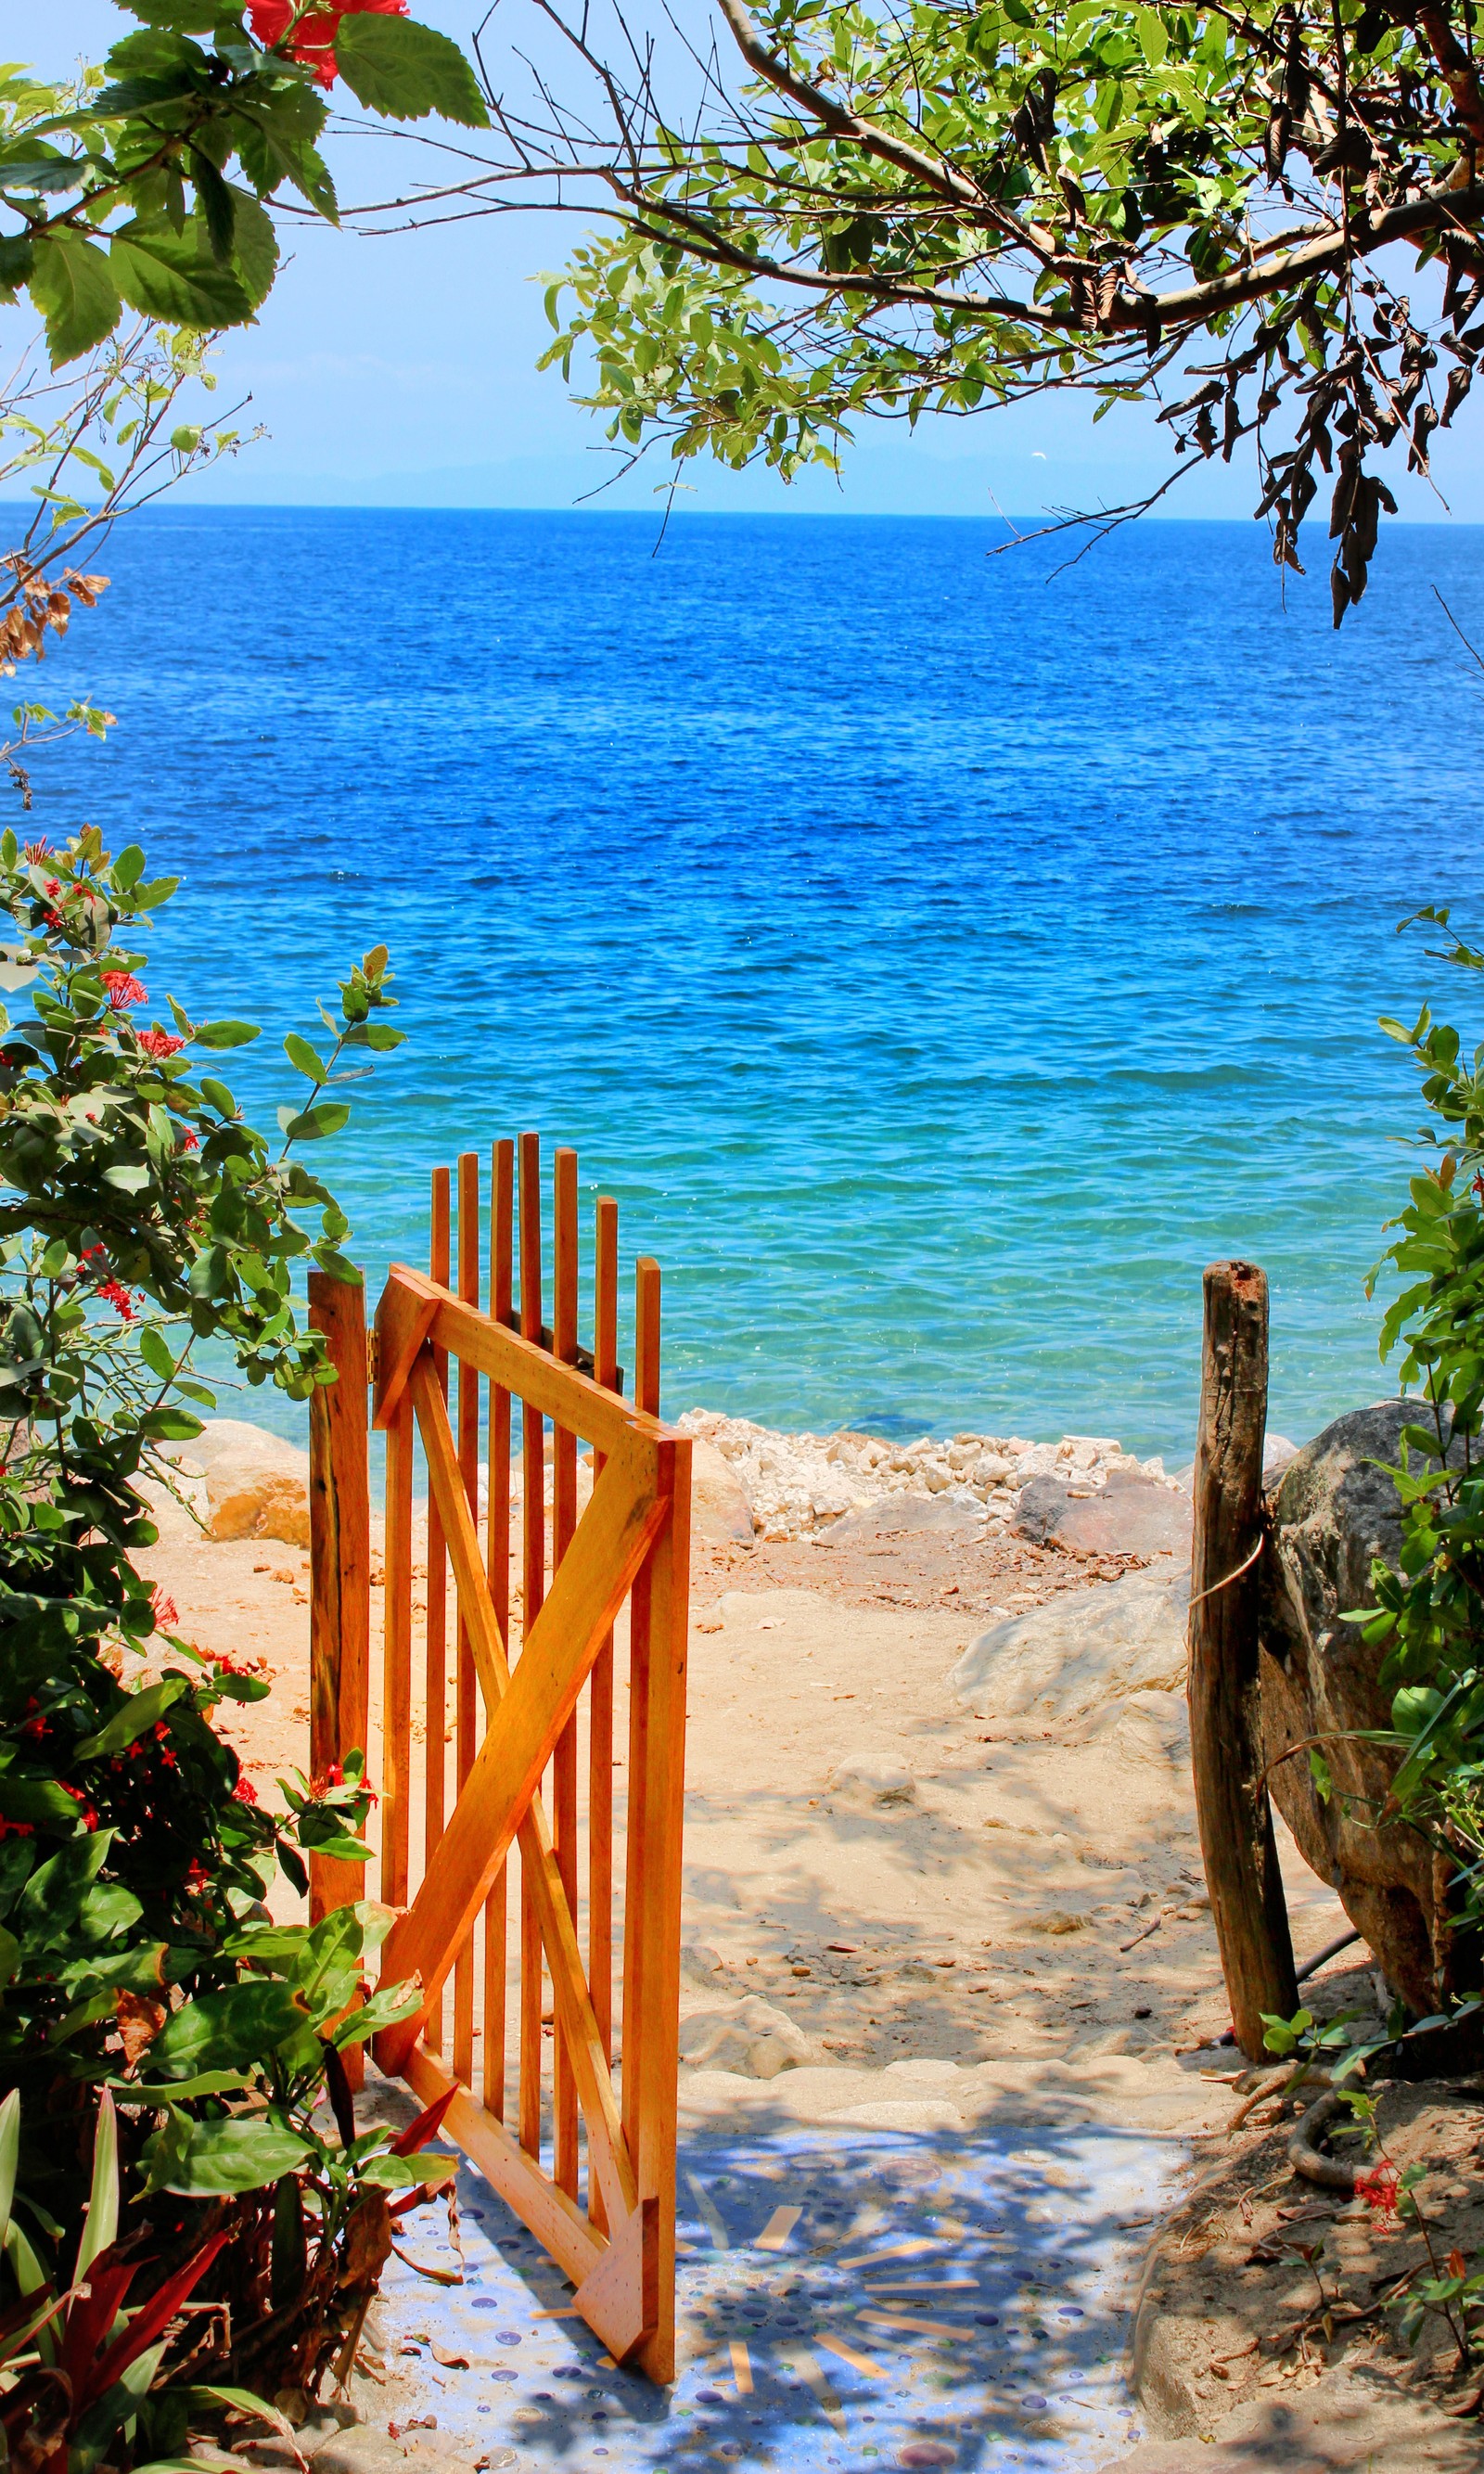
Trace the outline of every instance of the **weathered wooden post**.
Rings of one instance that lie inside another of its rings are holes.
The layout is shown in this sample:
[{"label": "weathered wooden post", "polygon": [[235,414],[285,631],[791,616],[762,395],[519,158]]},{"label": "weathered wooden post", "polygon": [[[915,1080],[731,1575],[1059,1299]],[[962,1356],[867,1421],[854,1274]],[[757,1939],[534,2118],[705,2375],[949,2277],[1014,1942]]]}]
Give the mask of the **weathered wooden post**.
[{"label": "weathered wooden post", "polygon": [[[338,1381],[314,1391],[310,1404],[310,1768],[319,1777],[353,1748],[366,1749],[369,1720],[370,1566],[367,1354],[364,1293],[362,1286],[311,1271],[308,1282],[309,1322],[323,1334]],[[312,1920],[365,1895],[363,1864],[327,1856],[310,1856],[310,1911]]]},{"label": "weathered wooden post", "polygon": [[1263,2056],[1263,2013],[1290,2016],[1299,2005],[1290,1930],[1266,1785],[1259,1697],[1258,1621],[1262,1532],[1262,1471],[1268,1380],[1268,1290],[1264,1272],[1243,1261],[1210,1265],[1204,1274],[1204,1308],[1201,1419],[1195,1466],[1188,1686],[1194,1781],[1204,1862],[1235,2035],[1245,2053]]}]

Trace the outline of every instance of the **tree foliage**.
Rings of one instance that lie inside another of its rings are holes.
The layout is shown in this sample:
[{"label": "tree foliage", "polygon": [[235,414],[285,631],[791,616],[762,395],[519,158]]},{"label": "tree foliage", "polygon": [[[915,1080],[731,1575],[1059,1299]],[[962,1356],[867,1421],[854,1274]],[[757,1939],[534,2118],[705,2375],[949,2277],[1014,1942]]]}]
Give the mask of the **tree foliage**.
[{"label": "tree foliage", "polygon": [[[484,61],[501,149],[481,182],[462,177],[463,205],[599,197],[610,223],[550,287],[554,362],[597,373],[582,399],[609,413],[617,444],[767,464],[789,478],[809,462],[837,463],[858,416],[966,415],[1064,387],[1091,392],[1098,419],[1122,400],[1150,401],[1173,441],[1171,475],[1240,450],[1256,458],[1255,512],[1271,521],[1275,559],[1297,569],[1303,520],[1327,475],[1335,623],[1364,591],[1380,516],[1395,504],[1375,458],[1396,441],[1419,473],[1469,389],[1481,345],[1484,98],[1473,62],[1471,0],[1256,0],[1253,7],[1033,0],[769,0],[753,17],[741,0],[720,0],[720,44],[676,62],[628,24],[532,2],[566,38],[575,77],[511,81]],[[1442,293],[1429,322],[1398,285],[1409,268],[1437,264]]]}]

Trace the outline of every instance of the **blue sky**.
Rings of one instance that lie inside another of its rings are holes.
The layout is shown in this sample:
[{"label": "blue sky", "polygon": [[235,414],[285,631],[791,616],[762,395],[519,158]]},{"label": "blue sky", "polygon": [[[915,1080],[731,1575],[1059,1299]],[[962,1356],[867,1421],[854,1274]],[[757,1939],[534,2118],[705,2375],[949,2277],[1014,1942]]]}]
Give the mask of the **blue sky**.
[{"label": "blue sky", "polygon": [[[327,231],[295,234],[293,255],[255,327],[223,346],[221,400],[251,398],[245,421],[270,433],[206,485],[215,497],[274,502],[569,505],[611,469],[600,424],[570,402],[559,376],[534,369],[549,334],[536,277],[560,267],[580,228],[553,217],[517,216],[377,240]],[[1125,500],[1164,473],[1164,435],[1137,406],[1092,426],[1090,403],[1075,397],[956,422],[926,422],[912,437],[895,425],[865,424],[841,488],[820,474],[790,489],[763,472],[734,477],[709,463],[693,464],[686,476],[691,508],[983,514]],[[0,56],[59,72],[79,56],[94,57],[134,22],[109,0],[0,0]],[[1469,403],[1434,461],[1455,520],[1484,521],[1484,405]],[[1251,471],[1197,472],[1169,503],[1172,514],[1248,517],[1255,497]],[[466,41],[483,0],[414,0],[415,13]],[[648,507],[670,468],[656,461],[608,495],[604,504]],[[1443,521],[1447,511],[1425,486],[1391,473],[1406,517]],[[357,195],[357,141],[342,139],[331,149],[344,196]]]}]

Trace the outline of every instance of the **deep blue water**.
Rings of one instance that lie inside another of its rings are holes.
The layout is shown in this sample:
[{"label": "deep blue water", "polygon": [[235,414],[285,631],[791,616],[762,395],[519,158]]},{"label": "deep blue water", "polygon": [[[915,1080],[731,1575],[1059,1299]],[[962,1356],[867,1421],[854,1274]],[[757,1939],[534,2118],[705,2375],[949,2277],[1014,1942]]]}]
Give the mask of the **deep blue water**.
[{"label": "deep blue water", "polygon": [[1410,1068],[1375,1019],[1453,987],[1395,923],[1429,898],[1484,926],[1476,758],[1484,692],[1430,588],[1484,641],[1484,532],[1394,527],[1358,619],[1330,634],[1322,542],[1286,605],[1257,526],[1166,524],[1126,531],[1055,581],[1044,549],[986,558],[1000,528],[979,520],[685,518],[655,558],[653,521],[630,515],[176,509],[121,530],[98,560],[114,586],[36,686],[94,689],[122,717],[109,748],[78,747],[38,772],[36,825],[57,834],[86,816],[184,877],[153,976],[199,1013],[248,1013],[276,1035],[232,1064],[255,1104],[289,1095],[278,1036],[304,1025],[347,958],[383,937],[393,949],[411,1042],[377,1072],[348,1132],[327,1151],[374,1278],[391,1255],[422,1258],[429,1165],[526,1125],[580,1147],[584,1190],[621,1198],[625,1249],[655,1251],[666,1269],[667,1407],[702,1401],[782,1424],[1108,1433],[1183,1457],[1194,1428],[1203,1263],[1237,1251],[1263,1262],[1274,1284],[1274,1424],[1296,1437],[1385,1387],[1361,1282],[1407,1168],[1394,1142],[1418,1121]]}]

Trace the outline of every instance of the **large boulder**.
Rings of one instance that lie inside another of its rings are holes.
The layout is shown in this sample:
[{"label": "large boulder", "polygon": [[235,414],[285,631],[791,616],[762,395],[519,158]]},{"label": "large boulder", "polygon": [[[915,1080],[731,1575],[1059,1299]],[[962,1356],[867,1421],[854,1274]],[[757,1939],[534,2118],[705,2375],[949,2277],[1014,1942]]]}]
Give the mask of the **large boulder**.
[{"label": "large boulder", "polygon": [[1115,1582],[1059,1595],[1035,1611],[999,1622],[973,1640],[950,1673],[949,1686],[983,1718],[1058,1725],[1108,1716],[1114,1704],[1131,1704],[1138,1696],[1181,1692],[1187,1677],[1185,1637],[1189,1567],[1133,1572]]},{"label": "large boulder", "polygon": [[309,1544],[309,1455],[268,1431],[235,1419],[207,1419],[201,1435],[188,1445],[189,1460],[204,1473],[206,1527],[210,1538],[217,1540],[268,1538],[304,1548]]},{"label": "large boulder", "polygon": [[698,1436],[693,1443],[691,1509],[693,1538],[705,1543],[720,1544],[753,1540],[755,1526],[751,1499],[734,1465],[710,1442]]},{"label": "large boulder", "polygon": [[1072,1553],[1087,1556],[1173,1554],[1188,1564],[1191,1550],[1192,1507],[1189,1496],[1134,1473],[1114,1472],[1103,1488],[1092,1490],[1049,1474],[1034,1478],[1019,1492],[1014,1529],[1039,1543],[1055,1542]]},{"label": "large boulder", "polygon": [[[1375,1606],[1370,1567],[1376,1557],[1396,1566],[1402,1538],[1401,1506],[1387,1467],[1400,1461],[1400,1428],[1418,1418],[1417,1402],[1391,1399],[1337,1419],[1290,1461],[1274,1498],[1273,1552],[1263,1558],[1260,1647],[1262,1722],[1271,1794],[1310,1867],[1331,1885],[1378,1960],[1387,1981],[1417,2014],[1432,2013],[1459,1984],[1458,1968],[1470,1955],[1467,1945],[1452,1949],[1447,1918],[1447,1872],[1420,1832],[1404,1823],[1380,1819],[1397,1763],[1394,1752],[1359,1737],[1389,1727],[1391,1695],[1377,1681],[1387,1648],[1369,1646],[1344,1613]],[[1332,1793],[1322,1797],[1304,1748],[1317,1736],[1332,1780]]]}]

